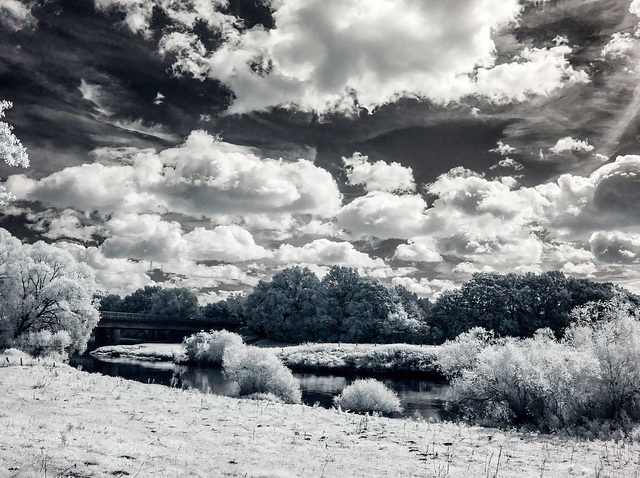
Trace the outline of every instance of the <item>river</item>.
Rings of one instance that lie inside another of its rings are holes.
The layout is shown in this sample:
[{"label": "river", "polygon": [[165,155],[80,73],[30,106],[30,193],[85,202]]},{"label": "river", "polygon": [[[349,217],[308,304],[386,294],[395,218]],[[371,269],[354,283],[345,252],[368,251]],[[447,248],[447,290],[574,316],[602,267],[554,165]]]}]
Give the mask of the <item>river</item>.
[{"label": "river", "polygon": [[[226,379],[219,368],[190,365],[179,365],[168,362],[158,362],[128,359],[102,359],[89,355],[71,357],[70,364],[87,372],[120,377],[145,383],[154,383],[170,386],[179,386],[183,388],[194,388],[204,392],[225,395],[233,395],[235,391],[234,383]],[[419,379],[380,377],[378,379],[397,392],[403,406],[404,416],[416,417],[438,421],[448,418],[447,413],[444,409],[446,395],[448,388],[448,384]],[[293,373],[300,383],[303,402],[308,405],[318,404],[327,408],[331,407],[333,398],[354,380],[362,377],[354,376],[331,375],[308,373]]]}]

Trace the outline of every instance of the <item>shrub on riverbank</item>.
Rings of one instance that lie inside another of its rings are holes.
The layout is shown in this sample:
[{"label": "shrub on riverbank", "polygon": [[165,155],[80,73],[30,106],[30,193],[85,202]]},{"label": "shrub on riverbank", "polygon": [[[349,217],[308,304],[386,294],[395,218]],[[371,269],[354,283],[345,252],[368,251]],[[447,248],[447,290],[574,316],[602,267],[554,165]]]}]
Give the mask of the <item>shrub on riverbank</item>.
[{"label": "shrub on riverbank", "polygon": [[236,382],[240,388],[240,395],[244,396],[255,394],[272,394],[280,398],[287,403],[301,403],[300,385],[291,372],[271,350],[247,346],[232,346],[225,349],[222,362],[225,375]]},{"label": "shrub on riverbank", "polygon": [[29,332],[16,341],[16,346],[33,357],[42,357],[54,354],[63,356],[66,355],[66,351],[72,342],[70,335],[64,330],[52,333],[48,330],[41,330],[36,332]]},{"label": "shrub on riverbank", "polygon": [[[507,339],[494,343],[488,343],[458,374],[452,383],[451,409],[464,418],[503,425],[529,425],[544,430],[566,429],[598,434],[603,431],[620,429],[628,433],[640,420],[640,324],[638,310],[619,296],[607,302],[587,305],[574,312],[575,323],[570,327],[563,340],[557,340],[549,329],[539,330],[534,338],[526,339]],[[456,349],[450,344],[450,351]]]},{"label": "shrub on riverbank", "polygon": [[212,331],[208,332],[202,331],[187,337],[183,341],[186,361],[198,364],[207,365],[221,365],[225,350],[229,347],[237,347],[245,344],[241,336],[235,333],[224,330],[220,331]]},{"label": "shrub on riverbank", "polygon": [[475,327],[467,332],[461,334],[453,340],[448,341],[438,347],[435,363],[437,367],[443,375],[450,379],[460,375],[464,370],[473,368],[476,363],[480,352],[490,345],[499,343],[492,332],[479,327]]},{"label": "shrub on riverbank", "polygon": [[334,403],[342,409],[358,413],[364,413],[377,412],[389,415],[400,413],[402,409],[399,398],[395,392],[387,387],[380,381],[373,379],[364,379],[355,381],[344,389],[339,396],[334,398]]}]

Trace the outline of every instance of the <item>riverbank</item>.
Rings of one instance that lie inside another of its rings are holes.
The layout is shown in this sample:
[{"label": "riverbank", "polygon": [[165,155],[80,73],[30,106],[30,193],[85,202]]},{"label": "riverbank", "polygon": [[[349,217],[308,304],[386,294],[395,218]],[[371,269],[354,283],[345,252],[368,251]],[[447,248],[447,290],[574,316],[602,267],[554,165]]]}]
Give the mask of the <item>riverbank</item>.
[{"label": "riverbank", "polygon": [[341,344],[328,343],[324,344],[306,344],[274,348],[274,350],[286,365],[293,370],[326,373],[357,374],[364,375],[396,375],[416,376],[433,379],[438,379],[442,378],[435,365],[439,348],[435,346],[424,346],[405,344]]},{"label": "riverbank", "polygon": [[179,361],[184,354],[184,347],[180,344],[143,343],[132,345],[118,345],[101,347],[91,352],[91,354],[101,357],[110,358],[124,358],[140,360],[155,361]]},{"label": "riverbank", "polygon": [[[435,365],[439,347],[402,344],[308,344],[284,346],[270,342],[267,346],[273,350],[282,360],[286,366],[295,371],[306,372],[363,375],[402,375],[436,379],[442,378]],[[112,358],[119,357],[146,360],[174,360],[179,362],[184,355],[181,344],[139,344],[102,347],[92,352],[95,356]],[[262,346],[259,342],[256,346]]]},{"label": "riverbank", "polygon": [[44,365],[33,362],[33,366],[6,365],[4,357],[0,357],[0,430],[0,475],[18,478],[39,476],[90,477],[189,477],[232,476],[261,478],[363,476],[421,477],[492,476],[546,477],[597,476],[635,476],[640,466],[640,448],[639,444],[576,440],[443,423],[358,416],[333,410],[229,398],[81,372],[66,365]]}]

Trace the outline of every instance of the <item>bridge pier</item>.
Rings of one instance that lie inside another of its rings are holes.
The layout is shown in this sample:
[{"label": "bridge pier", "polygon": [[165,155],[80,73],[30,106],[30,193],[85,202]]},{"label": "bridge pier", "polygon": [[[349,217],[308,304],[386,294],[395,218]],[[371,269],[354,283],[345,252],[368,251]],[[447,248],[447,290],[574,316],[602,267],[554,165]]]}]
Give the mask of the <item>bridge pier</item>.
[{"label": "bridge pier", "polygon": [[121,336],[121,329],[115,328],[117,329],[111,329],[112,331],[110,343],[110,345],[118,345],[120,344]]},{"label": "bridge pier", "polygon": [[96,347],[100,347],[110,345],[119,345],[121,337],[121,330],[116,328],[110,329],[97,327],[95,330],[95,343]]}]

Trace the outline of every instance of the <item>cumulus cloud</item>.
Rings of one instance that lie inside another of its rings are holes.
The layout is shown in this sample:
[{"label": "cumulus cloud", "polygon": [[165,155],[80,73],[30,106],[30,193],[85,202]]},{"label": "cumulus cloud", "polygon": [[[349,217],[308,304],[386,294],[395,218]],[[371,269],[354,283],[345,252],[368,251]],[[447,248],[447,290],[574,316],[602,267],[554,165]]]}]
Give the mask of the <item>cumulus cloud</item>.
[{"label": "cumulus cloud", "polygon": [[20,30],[36,22],[31,13],[31,8],[29,5],[17,0],[0,0],[0,23],[15,31]]},{"label": "cumulus cloud", "polygon": [[566,274],[573,276],[583,276],[587,278],[593,278],[598,269],[594,263],[588,263],[576,264],[569,262],[564,264],[560,271]]},{"label": "cumulus cloud", "polygon": [[628,33],[624,33],[616,32],[611,36],[611,40],[606,44],[601,53],[601,56],[606,59],[626,59],[636,44],[636,40]]},{"label": "cumulus cloud", "polygon": [[508,157],[495,164],[490,167],[490,170],[494,170],[500,167],[507,169],[513,169],[517,171],[523,170],[524,166],[518,162],[511,158]]},{"label": "cumulus cloud", "polygon": [[461,262],[454,267],[453,270],[454,273],[470,276],[477,273],[488,273],[495,272],[495,269],[488,265],[484,265],[481,269],[474,264],[470,262]]},{"label": "cumulus cloud", "polygon": [[151,154],[137,155],[133,165],[125,166],[107,166],[97,163],[67,168],[37,181],[24,175],[13,175],[8,178],[6,186],[17,198],[33,201],[39,201],[47,205],[62,208],[72,208],[86,212],[97,211],[108,214],[119,211],[135,212],[140,211],[166,211],[166,201],[156,196],[152,191],[163,180],[162,173],[163,166],[157,157]]},{"label": "cumulus cloud", "polygon": [[598,169],[592,176],[595,186],[593,199],[596,206],[601,213],[621,214],[627,220],[632,217],[635,224],[640,218],[640,210],[638,206],[640,202],[640,156],[632,155],[618,157],[614,163],[605,165]]},{"label": "cumulus cloud", "polygon": [[613,163],[602,166],[590,176],[562,175],[555,181],[533,187],[519,187],[514,178],[506,177],[490,179],[463,168],[453,168],[425,188],[434,199],[429,208],[421,195],[395,193],[387,191],[371,191],[343,206],[336,216],[335,223],[350,238],[408,239],[408,243],[397,246],[393,257],[397,260],[424,263],[462,264],[455,270],[467,274],[474,271],[488,270],[521,272],[559,269],[577,275],[590,276],[596,273],[597,266],[593,253],[583,248],[593,231],[609,230],[640,223],[636,205],[640,202],[640,158],[635,156],[623,156]]},{"label": "cumulus cloud", "polygon": [[186,234],[182,232],[181,224],[174,221],[166,221],[156,215],[142,215],[125,214],[112,218],[104,226],[110,236],[102,245],[102,250],[107,257],[131,258],[161,262],[168,262],[172,260],[180,260],[203,261],[208,260],[234,262],[261,259],[271,255],[267,250],[256,244],[251,234],[239,226],[233,225],[222,225],[210,230],[199,227]]},{"label": "cumulus cloud", "polygon": [[618,231],[600,231],[593,233],[589,241],[593,253],[601,262],[612,263],[632,264],[640,262],[640,234],[631,234]]},{"label": "cumulus cloud", "polygon": [[500,154],[504,156],[517,152],[517,148],[511,146],[507,144],[500,140],[497,143],[497,144],[496,148],[491,149],[490,152],[495,152]]},{"label": "cumulus cloud", "polygon": [[163,193],[173,198],[174,207],[184,211],[204,214],[224,211],[228,213],[248,211],[255,212],[295,212],[313,214],[323,217],[332,217],[341,204],[341,197],[336,184],[330,173],[303,159],[291,163],[281,160],[261,159],[247,148],[222,142],[203,132],[193,132],[182,147],[164,150],[159,156],[168,167],[165,171],[165,180],[162,184]]},{"label": "cumulus cloud", "polygon": [[368,157],[356,152],[349,158],[342,157],[345,166],[348,182],[353,185],[363,186],[367,192],[376,191],[411,191],[415,190],[415,185],[412,168],[404,167],[399,163],[393,162],[389,164],[383,161],[370,162]]},{"label": "cumulus cloud", "polygon": [[117,212],[127,213],[156,213],[170,211],[197,216],[213,217],[219,214],[290,213],[311,214],[320,217],[332,217],[340,207],[342,197],[330,173],[303,159],[291,162],[259,158],[251,149],[222,142],[204,132],[197,131],[192,133],[182,146],[165,150],[158,154],[147,151],[136,154],[131,160],[131,164],[105,164],[96,163],[67,168],[42,179],[34,180],[22,175],[11,176],[7,182],[8,190],[21,199],[36,201],[62,208],[70,207],[81,211],[98,211],[105,214]]},{"label": "cumulus cloud", "polygon": [[209,74],[230,86],[237,98],[231,109],[232,113],[263,109],[277,105],[295,104],[304,109],[322,111],[352,102],[354,93],[360,105],[371,108],[394,99],[404,93],[447,100],[458,94],[457,88],[465,88],[470,81],[466,75],[478,66],[490,66],[493,61],[494,44],[491,35],[493,30],[514,21],[521,8],[517,1],[465,0],[454,5],[431,0],[426,2],[411,0],[399,5],[392,1],[377,2],[375,6],[363,0],[347,3],[335,0],[280,0],[273,3],[276,28],[268,31],[258,28],[244,32],[207,58]]},{"label": "cumulus cloud", "polygon": [[550,48],[527,48],[513,62],[501,64],[491,68],[481,68],[477,71],[475,93],[485,96],[497,102],[524,101],[536,95],[548,96],[561,87],[577,83],[584,83],[589,81],[586,72],[575,70],[569,62],[568,56],[571,52],[571,48],[566,45],[558,45]]},{"label": "cumulus cloud", "polygon": [[416,237],[409,241],[408,244],[402,244],[397,247],[394,256],[397,259],[405,261],[435,263],[444,261],[442,257],[438,251],[437,246],[432,237],[426,236],[424,237]]},{"label": "cumulus cloud", "polygon": [[226,0],[182,0],[178,2],[167,0],[94,0],[96,7],[103,10],[118,9],[125,14],[124,22],[131,31],[147,36],[151,34],[151,24],[154,8],[164,13],[175,29],[193,29],[197,22],[205,23],[209,28],[224,31],[235,24],[235,18],[224,14],[220,10],[228,5]]},{"label": "cumulus cloud", "polygon": [[590,275],[594,273],[597,269],[595,262],[595,258],[588,246],[580,243],[561,242],[557,243],[552,242],[545,244],[544,257],[545,262],[549,268],[554,269],[561,270],[571,274]]},{"label": "cumulus cloud", "polygon": [[91,225],[83,224],[78,217],[77,213],[71,209],[67,209],[58,214],[54,212],[45,215],[45,217],[41,218],[38,225],[38,229],[46,231],[43,235],[48,238],[53,239],[65,238],[72,239],[76,239],[82,241],[91,241],[92,235],[98,233],[98,227]]},{"label": "cumulus cloud", "polygon": [[229,288],[233,290],[239,290],[255,286],[258,282],[257,274],[248,269],[252,274],[247,274],[247,270],[244,270],[233,264],[228,264],[209,266],[189,261],[172,261],[162,265],[162,271],[170,277],[163,285],[179,287],[184,287],[201,291],[223,287]]},{"label": "cumulus cloud", "polygon": [[144,286],[153,284],[148,274],[149,270],[149,263],[144,261],[134,261],[129,259],[117,258],[107,258],[98,247],[86,247],[79,244],[64,242],[59,242],[55,244],[69,251],[76,259],[88,264],[92,268],[96,275],[96,280],[98,287],[108,292],[123,295],[128,294]]},{"label": "cumulus cloud", "polygon": [[190,256],[193,260],[213,260],[235,262],[260,259],[271,257],[272,253],[261,246],[256,244],[252,235],[246,230],[236,225],[230,225],[226,226],[218,226],[211,230],[201,228],[197,228],[184,236],[184,241],[189,244]]},{"label": "cumulus cloud", "polygon": [[394,277],[392,280],[392,284],[398,286],[402,286],[410,291],[415,293],[419,296],[428,298],[434,300],[445,291],[457,288],[458,286],[449,280],[423,278],[417,279],[409,277]]},{"label": "cumulus cloud", "polygon": [[275,259],[284,263],[289,264],[302,263],[307,264],[330,265],[338,265],[359,268],[371,268],[384,266],[384,261],[378,258],[371,258],[368,254],[357,251],[351,243],[347,242],[336,242],[325,239],[319,239],[300,247],[296,247],[289,244],[282,245],[275,253]]},{"label": "cumulus cloud", "polygon": [[[374,6],[365,0],[346,2],[339,0],[278,0],[271,3],[275,27],[269,30],[259,25],[248,30],[240,28],[236,18],[219,12],[226,2],[204,2],[197,0],[176,3],[163,0],[95,0],[99,8],[118,8],[125,13],[125,22],[132,31],[149,36],[152,11],[156,7],[170,19],[159,40],[159,53],[172,58],[174,74],[188,74],[198,79],[213,78],[225,83],[234,93],[235,98],[228,112],[233,114],[264,110],[276,106],[295,106],[304,110],[327,111],[351,111],[359,105],[371,109],[404,96],[426,98],[436,102],[451,102],[472,95],[480,95],[497,102],[522,101],[533,95],[547,95],[564,85],[586,81],[586,74],[573,69],[567,59],[571,49],[562,43],[550,48],[524,48],[509,60],[496,65],[495,32],[518,21],[523,6],[517,0],[461,0],[455,3],[432,0],[409,0],[399,4],[391,0],[378,1]],[[198,20],[222,38],[222,45],[214,51],[209,51],[194,28]]]},{"label": "cumulus cloud", "polygon": [[[202,264],[182,258],[166,258],[165,262],[158,263],[145,260],[135,260],[124,258],[108,257],[101,247],[86,247],[80,244],[65,242],[57,242],[58,246],[67,250],[77,259],[88,264],[96,272],[96,280],[99,287],[106,291],[122,295],[126,295],[144,286],[160,284],[164,287],[185,287],[203,294],[222,288],[229,290],[245,290],[256,285],[258,281],[256,270],[249,276],[246,271],[251,271],[250,266],[244,270],[233,264],[209,265]],[[151,275],[158,272],[163,278],[158,282],[152,280]]]},{"label": "cumulus cloud", "polygon": [[578,140],[571,137],[565,137],[558,140],[556,144],[552,147],[550,149],[551,152],[557,154],[565,152],[590,152],[594,150],[594,146],[590,145],[587,141]]},{"label": "cumulus cloud", "polygon": [[351,237],[364,237],[369,236],[381,238],[409,238],[417,235],[423,230],[424,222],[424,211],[427,205],[423,198],[417,195],[397,195],[382,191],[376,191],[357,198],[341,209],[336,218],[336,224],[347,231]]}]

